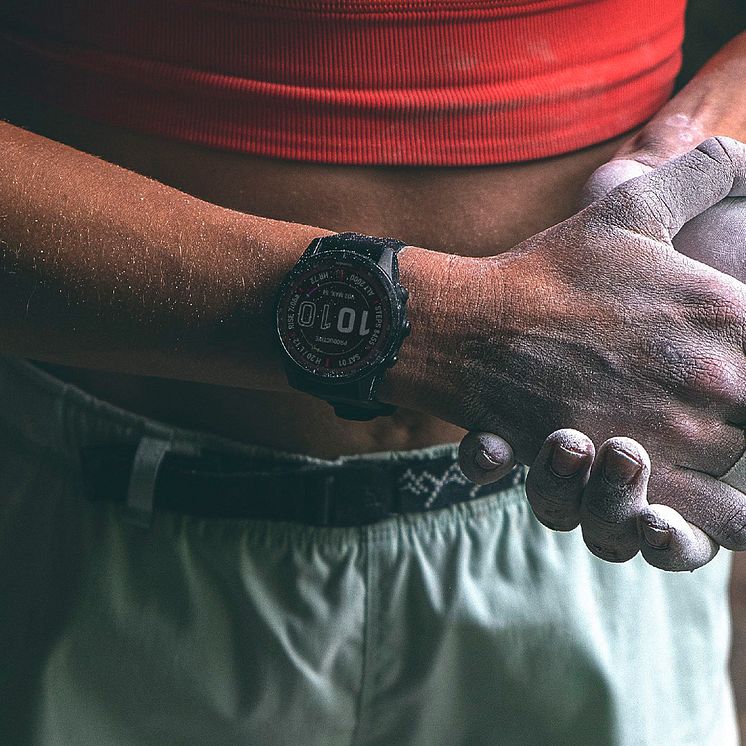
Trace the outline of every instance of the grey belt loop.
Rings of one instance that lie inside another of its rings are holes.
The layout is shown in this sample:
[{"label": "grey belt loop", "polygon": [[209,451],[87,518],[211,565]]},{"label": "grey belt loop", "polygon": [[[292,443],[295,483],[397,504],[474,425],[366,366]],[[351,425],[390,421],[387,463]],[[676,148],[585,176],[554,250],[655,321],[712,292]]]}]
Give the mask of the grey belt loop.
[{"label": "grey belt loop", "polygon": [[185,455],[195,455],[199,453],[199,447],[188,444],[175,444],[173,435],[167,438],[144,435],[138,444],[132,464],[126,499],[125,521],[143,528],[151,528],[153,514],[155,489],[159,471],[166,455],[170,453]]}]

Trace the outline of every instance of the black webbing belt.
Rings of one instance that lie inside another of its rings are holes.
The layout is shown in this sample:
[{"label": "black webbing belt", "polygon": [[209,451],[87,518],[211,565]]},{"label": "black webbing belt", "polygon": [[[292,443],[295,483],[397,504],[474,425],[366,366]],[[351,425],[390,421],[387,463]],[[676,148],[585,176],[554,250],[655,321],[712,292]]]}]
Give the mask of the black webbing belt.
[{"label": "black webbing belt", "polygon": [[[185,455],[171,449],[166,441],[166,447],[145,449],[131,445],[96,446],[82,449],[81,457],[89,500],[130,504],[143,519],[135,522],[147,523],[153,511],[171,511],[208,518],[235,518],[294,522],[316,526],[342,527],[366,525],[400,514],[435,510],[483,496],[520,482],[523,475],[520,467],[495,485],[477,487],[465,479],[450,455],[422,460],[350,463],[340,467],[309,467],[302,463],[277,465],[219,452],[202,452],[196,455]],[[133,506],[133,494],[141,489],[145,499],[135,496]]]}]

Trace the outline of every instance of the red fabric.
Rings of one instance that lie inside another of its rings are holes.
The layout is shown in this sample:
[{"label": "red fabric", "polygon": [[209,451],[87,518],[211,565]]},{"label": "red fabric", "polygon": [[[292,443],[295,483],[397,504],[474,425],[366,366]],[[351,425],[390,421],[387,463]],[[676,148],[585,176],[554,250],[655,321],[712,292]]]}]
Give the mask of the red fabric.
[{"label": "red fabric", "polygon": [[206,145],[279,158],[349,164],[478,165],[534,159],[570,151],[616,136],[649,118],[667,99],[680,63],[684,0],[350,0],[4,0],[0,14],[0,77],[18,95],[36,97],[88,117],[133,129]]}]

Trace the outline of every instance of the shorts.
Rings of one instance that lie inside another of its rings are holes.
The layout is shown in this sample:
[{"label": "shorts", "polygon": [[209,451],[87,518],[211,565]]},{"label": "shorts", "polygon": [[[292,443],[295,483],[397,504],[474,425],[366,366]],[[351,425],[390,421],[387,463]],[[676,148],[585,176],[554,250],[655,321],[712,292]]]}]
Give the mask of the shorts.
[{"label": "shorts", "polygon": [[[588,553],[579,531],[555,534],[535,521],[520,483],[468,502],[429,513],[403,515],[359,528],[320,528],[291,523],[186,516],[176,511],[157,512],[149,529],[128,522],[121,504],[87,501],[82,488],[80,448],[101,443],[137,443],[144,435],[260,456],[288,469],[325,464],[341,471],[362,460],[385,467],[393,458],[423,464],[449,453],[455,470],[456,447],[449,445],[420,451],[342,458],[329,462],[244,446],[206,434],[173,428],[108,405],[20,360],[1,358],[0,373],[0,741],[5,744],[85,745],[244,744],[427,746],[497,744],[653,744],[726,746],[738,742],[728,669],[730,635],[727,587],[731,557],[723,550],[711,564],[691,574],[668,574],[647,566],[639,556],[621,565],[605,563]],[[433,488],[455,472],[429,474]]]}]

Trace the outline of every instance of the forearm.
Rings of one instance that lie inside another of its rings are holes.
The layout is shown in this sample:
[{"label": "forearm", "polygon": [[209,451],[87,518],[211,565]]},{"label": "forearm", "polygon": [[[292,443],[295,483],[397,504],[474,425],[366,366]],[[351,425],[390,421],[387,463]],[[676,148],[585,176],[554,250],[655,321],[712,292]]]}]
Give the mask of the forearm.
[{"label": "forearm", "polygon": [[708,61],[687,85],[663,107],[636,135],[623,146],[617,157],[633,153],[638,161],[646,158],[639,151],[649,154],[649,165],[654,167],[664,160],[683,154],[708,137],[720,135],[746,141],[746,31],[733,39]]},{"label": "forearm", "polygon": [[76,365],[265,388],[282,387],[284,380],[273,334],[272,307],[277,286],[314,236],[325,234],[324,230],[251,216],[214,206],[152,180],[6,123],[0,123],[0,326],[0,351]]}]

